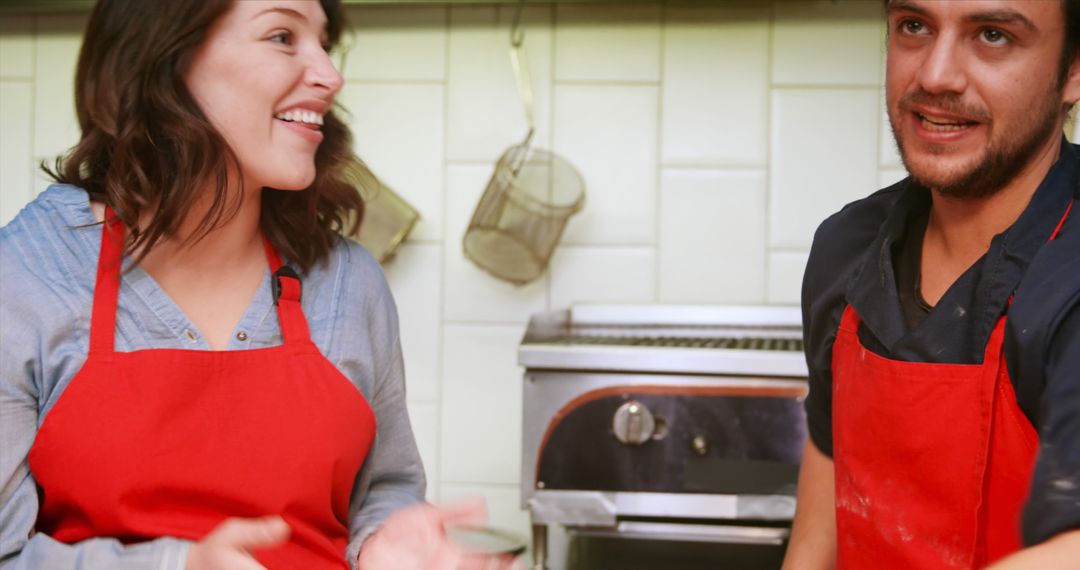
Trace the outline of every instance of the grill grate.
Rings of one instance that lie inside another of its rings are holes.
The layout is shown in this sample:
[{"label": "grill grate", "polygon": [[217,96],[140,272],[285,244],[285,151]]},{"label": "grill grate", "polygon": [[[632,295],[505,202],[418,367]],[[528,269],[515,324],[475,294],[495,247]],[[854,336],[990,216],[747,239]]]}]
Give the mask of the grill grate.
[{"label": "grill grate", "polygon": [[666,336],[641,337],[629,336],[602,336],[570,335],[546,341],[548,343],[564,346],[583,345],[689,348],[780,351],[790,351],[801,352],[803,348],[803,340],[796,338],[757,337],[700,337]]}]

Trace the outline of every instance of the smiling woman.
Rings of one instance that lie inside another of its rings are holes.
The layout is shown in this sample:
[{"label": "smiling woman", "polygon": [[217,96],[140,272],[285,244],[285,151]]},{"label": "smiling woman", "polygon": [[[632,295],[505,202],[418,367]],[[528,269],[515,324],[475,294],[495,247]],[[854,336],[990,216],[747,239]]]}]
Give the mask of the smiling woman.
[{"label": "smiling woman", "polygon": [[444,524],[482,522],[482,505],[442,509],[423,503],[425,479],[408,418],[396,310],[376,260],[337,233],[363,211],[356,185],[372,178],[351,150],[350,133],[334,113],[334,98],[344,82],[328,56],[343,28],[337,0],[179,0],[157,3],[134,0],[99,0],[89,20],[76,76],[76,106],[83,137],[56,166],[55,183],[0,231],[0,477],[0,560],[5,568],[145,568],[183,570],[284,568],[451,569],[476,565],[497,569],[508,561],[467,552],[446,539]]},{"label": "smiling woman", "polygon": [[[371,175],[351,151],[351,134],[330,108],[342,81],[324,51],[338,43],[344,24],[338,1],[296,2],[294,8],[226,0],[148,4],[135,0],[98,2],[88,25],[77,70],[76,107],[83,136],[71,153],[56,165],[56,180],[84,188],[92,199],[109,204],[131,230],[133,248],[146,253],[164,236],[178,233],[182,222],[197,230],[190,233],[193,240],[238,211],[242,199],[263,187],[281,190],[311,189],[304,193],[264,192],[261,222],[270,240],[282,253],[305,269],[327,253],[338,233],[348,219],[359,219],[363,206],[353,184],[371,180]],[[322,116],[318,135],[311,132],[305,147],[271,147],[275,113],[304,109]],[[228,179],[249,190],[229,194]]]}]

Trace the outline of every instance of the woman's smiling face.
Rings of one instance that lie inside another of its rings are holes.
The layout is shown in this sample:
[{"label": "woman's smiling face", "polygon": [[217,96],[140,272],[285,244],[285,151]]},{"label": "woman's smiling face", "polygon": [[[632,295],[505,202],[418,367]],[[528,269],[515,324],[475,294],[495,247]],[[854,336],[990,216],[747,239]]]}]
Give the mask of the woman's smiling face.
[{"label": "woman's smiling face", "polygon": [[284,190],[306,189],[315,179],[315,153],[323,137],[320,127],[344,81],[326,52],[326,16],[319,2],[314,0],[277,0],[256,2],[238,1],[212,25],[185,73],[185,83],[203,112],[236,154],[246,189],[269,187]]}]

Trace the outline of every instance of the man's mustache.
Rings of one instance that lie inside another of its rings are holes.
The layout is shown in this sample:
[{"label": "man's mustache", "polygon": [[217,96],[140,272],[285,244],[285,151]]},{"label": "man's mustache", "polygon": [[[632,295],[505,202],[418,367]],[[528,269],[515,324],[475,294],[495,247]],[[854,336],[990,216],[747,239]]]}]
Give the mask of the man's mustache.
[{"label": "man's mustache", "polygon": [[898,109],[904,112],[910,112],[913,106],[918,106],[930,108],[961,117],[974,122],[987,122],[992,118],[984,108],[962,102],[960,96],[954,93],[933,94],[920,89],[904,95],[898,102]]}]

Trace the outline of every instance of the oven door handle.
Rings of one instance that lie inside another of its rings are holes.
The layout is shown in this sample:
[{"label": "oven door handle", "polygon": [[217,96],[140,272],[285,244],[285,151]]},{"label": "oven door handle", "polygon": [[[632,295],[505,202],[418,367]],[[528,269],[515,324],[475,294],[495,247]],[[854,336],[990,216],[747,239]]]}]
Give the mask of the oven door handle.
[{"label": "oven door handle", "polygon": [[591,527],[574,527],[573,531],[578,534],[592,536],[603,536],[627,538],[734,544],[769,545],[781,546],[785,543],[790,533],[789,529],[777,527],[746,526],[632,521],[620,521],[615,528]]}]

